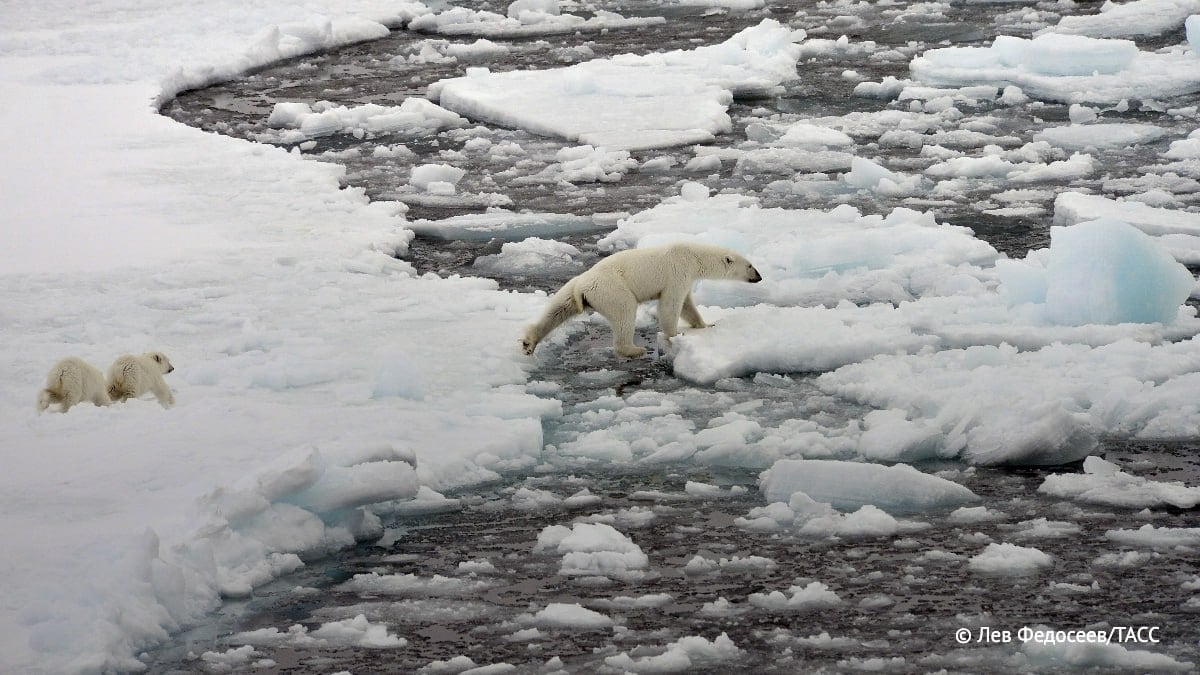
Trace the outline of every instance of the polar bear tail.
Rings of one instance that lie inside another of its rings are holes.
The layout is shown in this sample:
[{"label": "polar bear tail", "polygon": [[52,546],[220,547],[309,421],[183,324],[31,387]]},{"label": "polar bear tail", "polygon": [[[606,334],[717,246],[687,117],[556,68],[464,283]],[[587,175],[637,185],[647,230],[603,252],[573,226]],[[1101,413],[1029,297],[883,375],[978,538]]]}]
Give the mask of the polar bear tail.
[{"label": "polar bear tail", "polygon": [[575,280],[573,279],[566,284],[551,298],[549,303],[539,320],[526,328],[522,340],[522,348],[525,354],[532,354],[539,342],[552,331],[572,317],[582,313],[584,300]]}]

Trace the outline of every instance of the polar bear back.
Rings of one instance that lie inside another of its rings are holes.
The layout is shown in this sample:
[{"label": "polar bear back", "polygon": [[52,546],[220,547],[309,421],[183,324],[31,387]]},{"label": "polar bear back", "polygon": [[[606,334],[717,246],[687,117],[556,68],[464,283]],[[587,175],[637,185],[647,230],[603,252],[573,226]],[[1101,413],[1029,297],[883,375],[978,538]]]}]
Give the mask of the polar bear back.
[{"label": "polar bear back", "polygon": [[657,298],[668,288],[690,287],[691,283],[699,279],[744,279],[754,268],[745,258],[730,249],[696,242],[678,242],[667,245],[626,250],[609,256],[578,277],[583,293],[616,277],[633,292],[639,303]]}]

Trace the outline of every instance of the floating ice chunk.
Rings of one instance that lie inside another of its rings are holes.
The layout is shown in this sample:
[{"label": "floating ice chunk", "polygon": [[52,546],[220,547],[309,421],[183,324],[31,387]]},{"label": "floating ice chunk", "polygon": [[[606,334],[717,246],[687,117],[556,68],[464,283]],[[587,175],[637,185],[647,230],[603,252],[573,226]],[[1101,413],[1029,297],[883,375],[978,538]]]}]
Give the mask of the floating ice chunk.
[{"label": "floating ice chunk", "polygon": [[1074,151],[1090,148],[1119,148],[1150,143],[1167,135],[1167,130],[1153,125],[1126,123],[1106,123],[1086,125],[1073,124],[1069,126],[1049,127],[1037,133],[1033,137],[1035,141],[1045,141],[1055,146]]},{"label": "floating ice chunk", "polygon": [[[742,655],[742,651],[724,632],[711,641],[701,636],[692,636],[684,637],[666,646],[663,652],[657,655],[633,657],[627,652],[605,658],[605,662],[608,666],[632,673],[683,673],[710,669],[723,662],[736,660]],[[637,651],[640,655],[646,648],[642,647]]]},{"label": "floating ice chunk", "polygon": [[1129,40],[1098,39],[1071,35],[1043,34],[1031,40],[1001,35],[988,48],[952,47],[929,50],[911,62],[910,68],[915,80],[931,85],[958,86],[973,84],[1015,85],[1034,98],[1072,103],[1116,103],[1124,99],[1168,97],[1185,94],[1200,89],[1200,73],[1191,65],[1193,56],[1183,52],[1143,53]]},{"label": "floating ice chunk", "polygon": [[416,232],[445,239],[466,240],[484,240],[499,239],[507,241],[523,240],[529,237],[553,237],[572,234],[595,232],[606,228],[604,216],[579,216],[567,214],[536,214],[494,210],[485,213],[456,216],[441,220],[415,220],[408,224]]},{"label": "floating ice chunk", "polygon": [[237,644],[278,647],[285,646],[301,648],[356,647],[378,649],[400,648],[407,645],[408,641],[389,632],[386,624],[373,624],[364,615],[360,614],[352,618],[326,623],[311,631],[301,624],[292,625],[285,633],[273,627],[239,633],[230,637],[231,642]]},{"label": "floating ice chunk", "polygon": [[454,186],[465,176],[466,171],[460,168],[443,164],[424,164],[413,168],[410,175],[409,184],[419,188],[432,191],[432,186],[438,183],[448,184]]},{"label": "floating ice chunk", "polygon": [[1147,524],[1137,529],[1108,530],[1104,535],[1108,540],[1124,545],[1165,550],[1172,550],[1193,551],[1200,547],[1200,528],[1176,528],[1164,527],[1160,528]]},{"label": "floating ice chunk", "polygon": [[1056,197],[1054,224],[1062,226],[1074,225],[1082,222],[1107,218],[1120,220],[1136,227],[1149,235],[1156,236],[1171,234],[1180,234],[1200,237],[1200,214],[1169,209],[1155,208],[1139,202],[1114,200],[1100,196],[1066,192]]},{"label": "floating ice chunk", "polygon": [[1040,258],[1020,267],[1015,262],[999,265],[1002,283],[1009,283],[1010,297],[1023,301],[1035,301],[1040,295],[1038,277],[1044,274],[1045,315],[1048,320],[1059,324],[1079,326],[1095,324],[1150,323],[1170,323],[1178,317],[1180,305],[1187,299],[1195,284],[1193,276],[1153,239],[1127,223],[1112,219],[1102,219],[1067,227],[1051,227],[1051,248],[1042,268]]},{"label": "floating ice chunk", "polygon": [[506,242],[502,245],[500,254],[481,256],[473,262],[472,266],[482,274],[495,275],[535,275],[540,276],[557,275],[578,271],[583,267],[578,258],[582,253],[573,245],[555,240],[532,237],[519,242]]},{"label": "floating ice chunk", "polygon": [[1084,474],[1054,474],[1047,477],[1037,491],[1051,496],[1067,498],[1086,503],[1131,508],[1143,508],[1167,505],[1179,508],[1192,508],[1200,503],[1200,487],[1189,487],[1177,482],[1161,482],[1121,472],[1116,465],[1091,455],[1083,463]]},{"label": "floating ice chunk", "polygon": [[470,596],[492,586],[494,582],[478,579],[465,579],[435,575],[431,577],[421,577],[414,574],[390,575],[371,572],[355,575],[339,587],[347,591],[393,596],[422,596],[455,597]]},{"label": "floating ice chunk", "polygon": [[627,150],[608,150],[587,145],[564,148],[556,153],[557,164],[547,168],[560,179],[572,183],[599,182],[615,182],[621,180],[625,174],[637,167],[637,161],[631,158]]},{"label": "floating ice chunk", "polygon": [[1058,24],[1039,32],[1089,36],[1099,38],[1156,36],[1178,30],[1185,22],[1189,14],[1200,13],[1200,0],[1141,0],[1136,2],[1118,3],[1104,3],[1097,14],[1062,17]]},{"label": "floating ice chunk", "polygon": [[805,586],[791,586],[786,593],[778,591],[772,591],[768,593],[752,593],[748,598],[749,603],[760,608],[776,611],[803,611],[832,608],[843,604],[842,599],[824,583],[814,581]]},{"label": "floating ice chunk", "polygon": [[611,526],[603,523],[578,523],[569,528],[562,526],[548,526],[539,535],[535,551],[555,551],[563,555],[559,573],[563,575],[606,576],[619,579],[631,579],[640,578],[649,564],[648,558],[636,544],[623,534]]},{"label": "floating ice chunk", "polygon": [[815,149],[834,147],[846,147],[854,145],[854,140],[848,135],[835,129],[809,123],[800,122],[790,125],[783,135],[778,139],[777,144],[785,146]]},{"label": "floating ice chunk", "polygon": [[1023,547],[1007,543],[991,543],[980,553],[970,559],[968,566],[972,571],[983,574],[1007,576],[1028,576],[1053,566],[1053,558],[1036,548]]},{"label": "floating ice chunk", "polygon": [[[1094,642],[1061,642],[1052,640],[1028,640],[1021,645],[1019,655],[1022,659],[1021,670],[1043,671],[1048,670],[1094,670],[1134,672],[1194,671],[1195,663],[1177,660],[1171,656],[1146,650],[1130,649],[1121,644]],[[1044,626],[1039,626],[1032,629],[1035,635],[1039,631],[1053,635],[1057,629]]]},{"label": "floating ice chunk", "polygon": [[[726,110],[733,94],[766,92],[797,77],[795,67],[800,51],[793,41],[802,36],[772,20],[765,20],[722,43],[696,49],[590,61],[565,68],[497,73],[469,71],[467,77],[440,81],[431,86],[428,94],[447,108],[473,118],[616,151],[661,147],[706,141],[733,128]],[[537,106],[528,106],[530,99],[542,102]]]},{"label": "floating ice chunk", "polygon": [[1098,220],[1070,227],[1052,227],[1050,255],[1047,267],[1046,308],[1051,320],[1069,325],[1133,323],[1167,323],[1175,320],[1180,305],[1186,300],[1195,284],[1194,276],[1148,236],[1126,223],[1116,220]]},{"label": "floating ice chunk", "polygon": [[787,502],[795,492],[802,492],[815,501],[827,503],[842,511],[856,510],[865,505],[872,505],[890,513],[911,513],[955,507],[980,500],[977,496],[964,486],[917,470],[910,466],[901,464],[891,466],[834,460],[780,460],[760,475],[760,489],[768,502]]},{"label": "floating ice chunk", "polygon": [[585,608],[578,603],[550,603],[543,609],[534,614],[533,621],[539,628],[556,628],[590,630],[607,628],[615,625],[613,619],[601,613]]},{"label": "floating ice chunk", "polygon": [[[522,14],[527,13],[539,13],[550,16],[557,16],[561,14],[558,0],[516,0],[507,7],[507,16],[520,20],[522,20]],[[523,20],[524,23],[536,23],[533,16],[528,19]]]},{"label": "floating ice chunk", "polygon": [[1187,40],[1194,55],[1200,57],[1200,16],[1194,15],[1187,18],[1185,22],[1186,34]]},{"label": "floating ice chunk", "polygon": [[289,102],[276,103],[268,119],[268,127],[295,131],[277,136],[283,142],[293,142],[325,136],[339,132],[376,135],[408,131],[433,131],[464,126],[467,122],[457,114],[420,97],[408,97],[398,107],[369,104],[353,107],[340,106],[327,101],[319,101],[311,106],[305,103]]},{"label": "floating ice chunk", "polygon": [[509,5],[507,16],[488,11],[475,11],[460,7],[453,7],[436,14],[430,13],[419,16],[410,22],[409,28],[417,31],[434,32],[446,35],[474,35],[495,38],[511,38],[637,27],[658,24],[666,21],[661,17],[636,17],[628,18],[609,11],[597,10],[592,17],[588,18],[572,14],[562,14],[556,2],[537,0],[530,2],[519,0]]}]

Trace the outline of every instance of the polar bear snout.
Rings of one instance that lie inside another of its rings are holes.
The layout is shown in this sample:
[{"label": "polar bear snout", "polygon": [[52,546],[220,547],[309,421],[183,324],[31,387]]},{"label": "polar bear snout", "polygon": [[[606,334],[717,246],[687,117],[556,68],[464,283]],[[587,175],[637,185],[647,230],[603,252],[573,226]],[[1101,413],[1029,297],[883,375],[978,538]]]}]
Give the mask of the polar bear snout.
[{"label": "polar bear snout", "polygon": [[747,280],[750,283],[758,283],[762,281],[762,277],[760,273],[751,265],[749,269],[749,274]]}]

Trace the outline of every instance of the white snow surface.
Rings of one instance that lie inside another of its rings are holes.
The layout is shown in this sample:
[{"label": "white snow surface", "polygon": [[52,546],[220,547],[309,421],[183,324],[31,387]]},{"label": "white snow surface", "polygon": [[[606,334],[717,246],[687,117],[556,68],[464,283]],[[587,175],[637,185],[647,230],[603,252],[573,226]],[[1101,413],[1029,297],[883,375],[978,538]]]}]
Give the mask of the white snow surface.
[{"label": "white snow surface", "polygon": [[[20,131],[6,142],[5,198],[0,215],[0,295],[9,367],[0,389],[1,529],[9,540],[0,554],[0,670],[7,672],[88,672],[137,670],[136,654],[210,611],[223,596],[238,596],[302,564],[299,555],[319,554],[381,531],[369,504],[411,498],[420,485],[441,489],[493,479],[498,470],[534,465],[542,449],[540,416],[558,414],[557,405],[524,393],[525,366],[512,347],[490,337],[518,333],[522,322],[539,308],[536,299],[497,291],[492,281],[419,278],[397,258],[411,237],[399,203],[370,203],[359,190],[339,188],[342,169],[274,149],[188,128],[156,114],[156,106],[183,88],[204,85],[286,57],[385,35],[391,26],[427,11],[421,4],[374,0],[153,3],[103,1],[33,4],[7,16],[0,39],[3,128]],[[32,405],[51,363],[74,354],[104,370],[116,355],[164,350],[177,368],[167,379],[179,403],[167,411],[151,400],[37,416]]]}]

